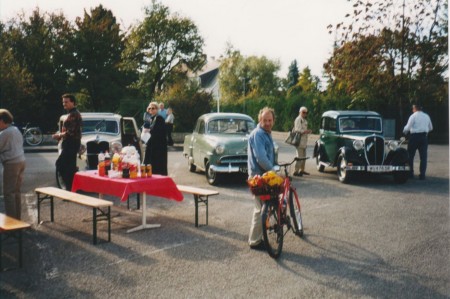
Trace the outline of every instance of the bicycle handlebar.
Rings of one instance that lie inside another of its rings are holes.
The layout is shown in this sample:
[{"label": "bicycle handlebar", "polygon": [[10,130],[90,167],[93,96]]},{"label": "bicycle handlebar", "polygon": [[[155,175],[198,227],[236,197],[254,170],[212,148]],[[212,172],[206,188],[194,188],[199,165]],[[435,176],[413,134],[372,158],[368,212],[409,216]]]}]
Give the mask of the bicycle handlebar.
[{"label": "bicycle handlebar", "polygon": [[298,158],[300,157],[295,157],[291,162],[280,164],[277,165],[281,167],[286,167],[292,164],[297,161],[300,161],[309,159],[311,157]]}]

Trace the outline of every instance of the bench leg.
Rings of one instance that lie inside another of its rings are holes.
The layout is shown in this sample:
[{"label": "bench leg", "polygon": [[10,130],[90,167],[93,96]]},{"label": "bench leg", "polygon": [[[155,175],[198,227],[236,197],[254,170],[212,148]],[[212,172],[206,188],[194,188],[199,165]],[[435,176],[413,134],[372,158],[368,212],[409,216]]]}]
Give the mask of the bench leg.
[{"label": "bench leg", "polygon": [[[51,222],[54,222],[54,200],[53,196],[45,195],[41,194],[42,193],[37,193],[37,206],[38,218],[37,223],[40,224],[40,204],[46,199],[50,199],[50,208],[51,218]],[[42,197],[40,196],[42,195]]]},{"label": "bench leg", "polygon": [[108,208],[108,213],[107,217],[108,221],[108,242],[112,241],[111,240],[111,209],[109,205]]},{"label": "bench leg", "polygon": [[96,245],[97,243],[97,208],[93,208],[93,244]]},{"label": "bench leg", "polygon": [[22,237],[22,230],[19,230],[18,233],[18,238],[19,254],[19,267],[22,268],[23,262],[23,254]]},{"label": "bench leg", "polygon": [[0,234],[0,271],[7,270],[9,269],[3,269],[2,264],[3,248],[2,244],[4,239],[11,238],[16,240],[17,241],[18,251],[18,260],[19,268],[23,268],[23,246],[22,244],[23,240],[22,229],[20,229],[20,230],[7,232]]},{"label": "bench leg", "polygon": [[197,227],[199,226],[198,221],[198,206],[200,202],[205,204],[206,208],[206,225],[208,225],[208,196],[207,196],[203,198],[197,194],[194,194],[195,210],[195,227]]}]

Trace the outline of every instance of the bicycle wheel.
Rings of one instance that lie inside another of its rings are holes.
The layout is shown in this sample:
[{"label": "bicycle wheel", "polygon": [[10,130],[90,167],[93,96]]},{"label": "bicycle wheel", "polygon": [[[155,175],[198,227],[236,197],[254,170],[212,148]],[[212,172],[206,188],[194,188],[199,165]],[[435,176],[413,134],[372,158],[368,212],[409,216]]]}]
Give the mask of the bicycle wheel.
[{"label": "bicycle wheel", "polygon": [[271,257],[277,259],[280,255],[282,250],[284,233],[283,232],[283,225],[280,225],[278,214],[278,200],[271,200],[264,202],[261,218],[262,216],[262,223],[263,239],[266,249],[268,253]]},{"label": "bicycle wheel", "polygon": [[304,232],[303,233],[303,228],[301,212],[301,208],[297,193],[296,192],[293,188],[290,188],[289,193],[289,205],[290,213],[293,223],[293,230],[296,235],[300,237],[302,237]]},{"label": "bicycle wheel", "polygon": [[24,135],[24,139],[27,144],[31,146],[36,146],[42,143],[43,139],[43,135],[40,129],[36,127],[34,128],[27,129]]}]

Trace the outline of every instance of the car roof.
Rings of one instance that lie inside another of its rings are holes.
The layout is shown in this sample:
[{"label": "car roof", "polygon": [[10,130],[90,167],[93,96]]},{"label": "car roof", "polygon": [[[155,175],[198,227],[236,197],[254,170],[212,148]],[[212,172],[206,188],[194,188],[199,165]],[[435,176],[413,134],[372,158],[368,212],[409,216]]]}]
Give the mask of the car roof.
[{"label": "car roof", "polygon": [[[82,112],[80,113],[83,120],[96,119],[110,119],[119,120],[123,117],[121,115],[113,113],[103,112]],[[60,117],[60,121],[64,121],[68,114],[65,114]]]},{"label": "car roof", "polygon": [[237,113],[221,112],[211,113],[203,114],[203,115],[199,117],[203,119],[207,122],[211,120],[218,119],[229,118],[233,118],[246,119],[250,121],[253,121],[253,119],[249,116],[245,114]]},{"label": "car roof", "polygon": [[382,116],[378,113],[373,111],[351,110],[338,110],[340,111],[334,110],[329,110],[331,111],[327,111],[322,114],[322,117],[328,117],[336,119],[336,118],[344,116],[373,116],[380,117]]}]

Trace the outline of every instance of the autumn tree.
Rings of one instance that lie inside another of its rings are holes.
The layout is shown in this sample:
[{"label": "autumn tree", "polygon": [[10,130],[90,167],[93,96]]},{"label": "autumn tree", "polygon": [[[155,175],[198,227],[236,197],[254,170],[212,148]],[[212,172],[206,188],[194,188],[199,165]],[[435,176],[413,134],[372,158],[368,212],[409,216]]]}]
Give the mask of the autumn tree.
[{"label": "autumn tree", "polygon": [[295,60],[291,62],[291,63],[288,70],[287,80],[287,84],[286,88],[289,89],[294,86],[298,83],[299,75],[299,71],[296,60]]},{"label": "autumn tree", "polygon": [[325,66],[326,71],[330,78],[329,90],[344,90],[353,97],[352,105],[368,107],[378,107],[383,100],[387,104],[384,108],[386,112],[392,111],[390,116],[395,116],[401,125],[405,122],[405,112],[409,110],[409,103],[414,102],[441,101],[446,97],[445,86],[448,81],[448,25],[447,2],[442,0],[404,1],[400,3],[394,0],[371,2],[365,2],[358,0],[350,0],[353,4],[353,12],[346,15],[347,20],[333,26],[329,26],[330,32],[337,37],[335,51]]}]

